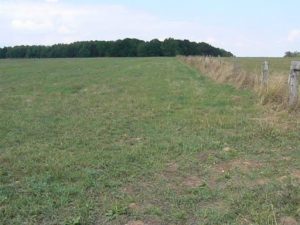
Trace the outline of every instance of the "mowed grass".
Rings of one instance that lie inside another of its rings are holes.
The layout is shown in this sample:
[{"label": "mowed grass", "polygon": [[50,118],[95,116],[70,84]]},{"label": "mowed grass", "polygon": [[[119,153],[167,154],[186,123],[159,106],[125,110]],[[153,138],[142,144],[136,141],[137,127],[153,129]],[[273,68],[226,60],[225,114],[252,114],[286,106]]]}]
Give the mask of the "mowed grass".
[{"label": "mowed grass", "polygon": [[115,224],[119,225],[202,224],[282,224],[287,221],[297,224],[300,220],[300,156],[299,121],[286,125],[269,123],[268,116],[262,107],[257,105],[257,97],[249,91],[242,91],[228,85],[217,84],[201,75],[175,58],[130,58],[126,59],[53,59],[31,60],[0,60],[0,67],[0,133],[0,224]]}]

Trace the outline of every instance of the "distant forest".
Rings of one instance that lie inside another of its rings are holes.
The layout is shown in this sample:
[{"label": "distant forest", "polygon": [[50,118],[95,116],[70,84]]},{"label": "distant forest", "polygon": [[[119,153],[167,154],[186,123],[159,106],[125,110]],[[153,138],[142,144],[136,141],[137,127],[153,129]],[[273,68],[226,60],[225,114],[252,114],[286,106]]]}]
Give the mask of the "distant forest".
[{"label": "distant forest", "polygon": [[300,52],[297,51],[293,52],[288,51],[286,52],[285,53],[284,57],[300,57]]},{"label": "distant forest", "polygon": [[165,39],[163,42],[156,39],[149,41],[144,41],[136,39],[128,39],[113,41],[88,41],[76,42],[69,44],[57,44],[50,46],[34,45],[36,46],[20,46],[0,48],[0,58],[62,58],[85,57],[144,57],[165,56],[188,55],[211,56],[215,56],[230,57],[234,55],[232,53],[219,48],[214,47],[204,42],[198,43],[187,40],[178,40],[171,38]]}]

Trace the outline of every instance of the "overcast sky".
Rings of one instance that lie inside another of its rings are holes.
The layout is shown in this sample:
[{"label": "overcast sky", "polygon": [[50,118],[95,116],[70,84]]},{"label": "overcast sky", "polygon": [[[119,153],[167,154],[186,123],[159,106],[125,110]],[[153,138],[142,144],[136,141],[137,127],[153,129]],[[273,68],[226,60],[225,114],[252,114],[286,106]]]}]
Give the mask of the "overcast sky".
[{"label": "overcast sky", "polygon": [[40,44],[47,45],[57,43],[67,43],[84,40],[114,40],[128,37],[146,40],[157,38],[161,40],[168,37],[172,37],[180,39],[187,39],[199,42],[204,41],[227,50],[238,56],[283,56],[285,51],[300,51],[300,0],[204,0],[187,0],[183,1],[169,0],[110,0],[0,0],[0,47],[28,44]]}]

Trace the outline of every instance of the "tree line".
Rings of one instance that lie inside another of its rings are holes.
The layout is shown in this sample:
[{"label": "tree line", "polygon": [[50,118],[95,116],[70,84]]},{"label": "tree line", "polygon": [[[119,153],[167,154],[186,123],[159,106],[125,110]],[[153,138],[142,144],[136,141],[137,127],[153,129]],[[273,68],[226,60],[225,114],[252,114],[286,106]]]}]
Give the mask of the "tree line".
[{"label": "tree line", "polygon": [[187,40],[179,40],[171,38],[166,39],[163,41],[156,39],[149,41],[142,41],[142,40],[126,38],[126,39],[114,41],[86,41],[76,42],[69,44],[57,44],[50,46],[37,45],[31,46],[23,46],[6,47],[0,48],[0,58],[62,58],[85,57],[146,57],[163,56],[190,55],[231,57],[233,54],[223,49],[217,48],[203,42],[198,43]]},{"label": "tree line", "polygon": [[285,53],[284,57],[300,57],[300,52],[297,51],[293,52],[288,51],[286,52]]}]

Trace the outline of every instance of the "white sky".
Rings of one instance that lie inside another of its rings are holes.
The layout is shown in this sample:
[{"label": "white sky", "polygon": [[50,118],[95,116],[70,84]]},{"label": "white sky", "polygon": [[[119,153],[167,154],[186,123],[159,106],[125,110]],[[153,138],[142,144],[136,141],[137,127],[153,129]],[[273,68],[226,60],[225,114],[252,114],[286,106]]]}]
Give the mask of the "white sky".
[{"label": "white sky", "polygon": [[67,43],[85,40],[114,40],[128,37],[149,40],[156,38],[161,39],[171,37],[199,42],[204,41],[229,51],[238,56],[283,56],[285,51],[300,51],[300,1],[296,0],[267,0],[263,1],[257,0],[239,2],[235,0],[215,0],[205,1],[188,0],[184,1],[158,0],[147,1],[127,0],[108,1],[102,0],[73,0],[0,0],[0,47],[27,44],[44,44]]}]

